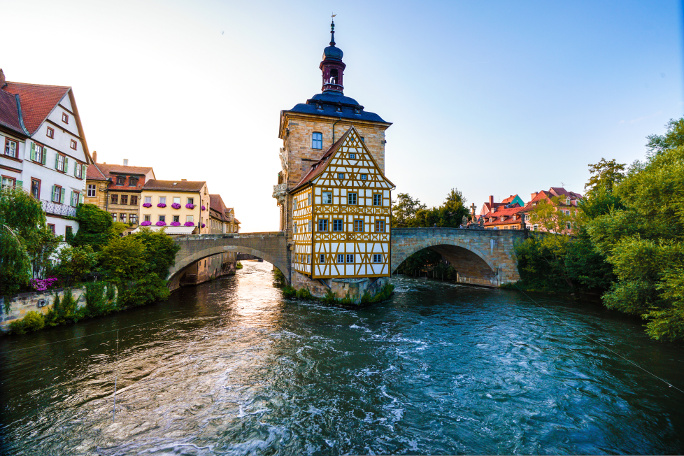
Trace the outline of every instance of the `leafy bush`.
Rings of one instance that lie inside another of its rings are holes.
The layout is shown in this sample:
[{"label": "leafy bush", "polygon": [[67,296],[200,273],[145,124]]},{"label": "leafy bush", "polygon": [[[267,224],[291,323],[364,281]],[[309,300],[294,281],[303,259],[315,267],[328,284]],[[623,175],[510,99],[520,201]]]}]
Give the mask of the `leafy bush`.
[{"label": "leafy bush", "polygon": [[36,331],[42,329],[45,325],[45,319],[42,313],[35,311],[30,311],[20,320],[11,322],[9,326],[10,326],[10,332],[17,334],[23,334],[27,332],[31,332]]},{"label": "leafy bush", "polygon": [[71,289],[65,289],[61,300],[58,294],[55,297],[52,308],[48,312],[45,318],[46,325],[53,326],[77,321],[83,315],[79,312],[77,312],[77,300],[74,299]]},{"label": "leafy bush", "polygon": [[106,314],[116,310],[116,303],[113,301],[115,288],[113,284],[107,284],[104,282],[90,282],[85,285],[85,299],[86,301],[85,312],[87,316],[92,317]]},{"label": "leafy bush", "polygon": [[289,285],[287,285],[282,288],[282,293],[284,298],[293,298],[297,296],[297,290],[293,287]]},{"label": "leafy bush", "polygon": [[299,299],[305,300],[309,300],[313,299],[313,296],[308,288],[302,288],[296,291],[296,297]]}]

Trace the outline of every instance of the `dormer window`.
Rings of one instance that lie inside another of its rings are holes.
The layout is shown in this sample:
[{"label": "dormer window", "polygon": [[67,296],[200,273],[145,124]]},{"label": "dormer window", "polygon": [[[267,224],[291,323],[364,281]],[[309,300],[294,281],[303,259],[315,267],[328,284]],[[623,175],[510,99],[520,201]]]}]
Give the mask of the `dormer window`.
[{"label": "dormer window", "polygon": [[125,183],[125,176],[117,176],[116,179],[116,185],[121,186],[123,186]]},{"label": "dormer window", "polygon": [[67,124],[69,123],[69,115],[65,113],[62,113],[62,121]]},{"label": "dormer window", "polygon": [[54,138],[54,129],[50,127],[47,127],[47,131],[46,136],[49,138]]},{"label": "dormer window", "polygon": [[71,139],[70,144],[71,149],[76,150],[77,150],[77,142],[73,139]]},{"label": "dormer window", "polygon": [[322,133],[320,132],[313,132],[312,135],[312,148],[315,149],[322,149]]}]

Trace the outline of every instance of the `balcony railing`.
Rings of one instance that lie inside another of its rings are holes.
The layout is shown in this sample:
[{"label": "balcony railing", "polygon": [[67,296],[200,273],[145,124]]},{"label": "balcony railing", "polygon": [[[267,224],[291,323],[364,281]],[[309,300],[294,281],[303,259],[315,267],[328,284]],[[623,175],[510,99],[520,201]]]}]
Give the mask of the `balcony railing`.
[{"label": "balcony railing", "polygon": [[63,216],[75,217],[76,213],[76,208],[69,205],[56,203],[46,200],[41,200],[42,209],[48,214]]}]

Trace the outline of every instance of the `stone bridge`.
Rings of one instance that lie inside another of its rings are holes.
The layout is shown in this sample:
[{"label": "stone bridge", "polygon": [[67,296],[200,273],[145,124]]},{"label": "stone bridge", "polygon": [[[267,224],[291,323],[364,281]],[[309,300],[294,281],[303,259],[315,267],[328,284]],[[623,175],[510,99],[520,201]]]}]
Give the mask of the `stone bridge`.
[{"label": "stone bridge", "polygon": [[458,282],[489,286],[496,286],[520,280],[513,245],[524,240],[526,232],[518,230],[486,230],[451,228],[396,228],[392,230],[391,253],[391,268],[393,272],[412,254],[426,248],[436,251],[458,271]]},{"label": "stone bridge", "polygon": [[[437,252],[457,270],[459,282],[490,286],[495,286],[519,280],[513,246],[524,239],[526,233],[518,230],[482,230],[451,228],[400,228],[392,230],[391,255],[391,269],[393,273],[410,255],[428,247]],[[176,237],[174,241],[182,247],[176,256],[176,262],[169,272],[169,279],[188,266],[197,261],[215,254],[226,252],[236,252],[254,255],[274,265],[290,280],[290,255],[285,232],[265,232],[261,233],[193,235]]]},{"label": "stone bridge", "polygon": [[226,252],[234,252],[250,254],[260,258],[272,264],[282,272],[289,281],[290,277],[290,258],[285,232],[264,232],[260,233],[244,233],[192,235],[175,237],[174,241],[181,247],[176,256],[176,264],[170,268],[168,280],[193,263],[209,256]]}]

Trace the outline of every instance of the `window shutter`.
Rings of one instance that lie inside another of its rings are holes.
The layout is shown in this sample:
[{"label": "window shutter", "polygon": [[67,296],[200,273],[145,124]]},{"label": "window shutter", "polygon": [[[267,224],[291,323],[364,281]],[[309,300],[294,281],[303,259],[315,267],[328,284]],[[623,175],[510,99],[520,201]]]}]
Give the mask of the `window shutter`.
[{"label": "window shutter", "polygon": [[31,160],[35,160],[36,158],[35,143],[31,143],[30,158]]},{"label": "window shutter", "polygon": [[47,150],[48,149],[44,148],[42,149],[41,162],[44,166],[46,164],[46,160]]},{"label": "window shutter", "polygon": [[16,183],[16,187],[14,187],[20,189],[23,188],[23,181],[17,180]]},{"label": "window shutter", "polygon": [[55,201],[55,195],[56,185],[53,185],[51,193],[51,201]]},{"label": "window shutter", "polygon": [[74,197],[75,195],[73,190],[71,190],[70,197],[70,205],[73,206],[74,206]]},{"label": "window shutter", "polygon": [[59,169],[59,154],[56,154],[55,157],[55,169]]},{"label": "window shutter", "polygon": [[84,195],[81,193],[79,196],[79,203],[82,204],[84,203]]},{"label": "window shutter", "polygon": [[66,172],[68,172],[68,157],[65,156],[64,159],[64,166],[63,170]]},{"label": "window shutter", "polygon": [[66,191],[66,190],[67,189],[63,188],[61,190],[60,200],[59,202],[63,204],[65,199]]},{"label": "window shutter", "polygon": [[74,176],[77,177],[78,177],[78,166],[79,166],[78,162],[75,162],[74,171]]}]

